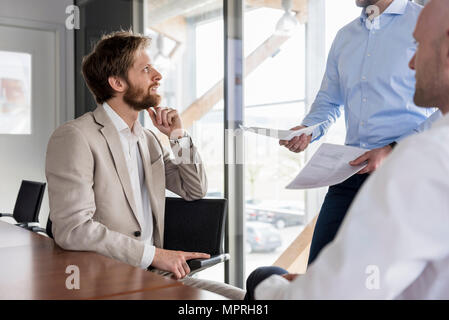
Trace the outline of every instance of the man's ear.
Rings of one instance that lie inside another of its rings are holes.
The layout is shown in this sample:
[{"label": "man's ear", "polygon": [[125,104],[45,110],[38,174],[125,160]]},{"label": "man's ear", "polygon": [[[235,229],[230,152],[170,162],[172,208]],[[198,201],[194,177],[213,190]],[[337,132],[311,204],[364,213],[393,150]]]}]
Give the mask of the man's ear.
[{"label": "man's ear", "polygon": [[121,77],[115,76],[111,76],[108,78],[108,82],[111,87],[111,88],[120,93],[125,91],[127,87],[127,85],[125,81]]}]

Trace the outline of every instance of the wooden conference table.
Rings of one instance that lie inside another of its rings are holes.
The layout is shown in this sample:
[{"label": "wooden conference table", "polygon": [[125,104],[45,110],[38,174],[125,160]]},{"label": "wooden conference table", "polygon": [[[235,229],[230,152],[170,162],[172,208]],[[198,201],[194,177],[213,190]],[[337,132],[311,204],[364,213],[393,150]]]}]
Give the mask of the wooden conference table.
[{"label": "wooden conference table", "polygon": [[[147,299],[182,300],[224,300],[225,297],[206,291],[183,285],[182,283],[126,264],[92,252],[77,252],[64,250],[57,246],[53,240],[46,237],[8,223],[0,221],[0,299],[112,299],[135,300]],[[74,273],[66,270],[71,264],[79,267],[80,289],[67,289],[66,280]]]}]

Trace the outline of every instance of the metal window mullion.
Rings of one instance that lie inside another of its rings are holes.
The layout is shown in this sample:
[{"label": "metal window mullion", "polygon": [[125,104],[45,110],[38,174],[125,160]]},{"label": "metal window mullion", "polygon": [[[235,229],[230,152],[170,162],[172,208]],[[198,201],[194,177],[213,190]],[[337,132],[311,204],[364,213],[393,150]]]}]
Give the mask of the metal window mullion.
[{"label": "metal window mullion", "polygon": [[245,283],[244,236],[244,203],[244,165],[242,160],[244,152],[243,135],[234,135],[240,124],[243,124],[244,116],[243,93],[244,71],[243,28],[244,0],[223,0],[224,14],[224,46],[225,50],[224,91],[224,102],[225,108],[224,112],[225,130],[224,134],[225,188],[225,196],[228,200],[228,213],[226,227],[225,249],[232,256],[225,266],[225,282],[243,289]]},{"label": "metal window mullion", "polygon": [[[326,59],[326,49],[325,41],[326,33],[325,26],[326,18],[325,16],[326,0],[308,0],[308,15],[306,29],[306,90],[305,115],[309,112],[312,104],[320,88],[325,69]],[[325,190],[320,189],[305,190],[306,221],[311,221],[318,213],[320,209]],[[312,143],[305,151],[305,161],[307,162],[317,149],[321,143]]]}]

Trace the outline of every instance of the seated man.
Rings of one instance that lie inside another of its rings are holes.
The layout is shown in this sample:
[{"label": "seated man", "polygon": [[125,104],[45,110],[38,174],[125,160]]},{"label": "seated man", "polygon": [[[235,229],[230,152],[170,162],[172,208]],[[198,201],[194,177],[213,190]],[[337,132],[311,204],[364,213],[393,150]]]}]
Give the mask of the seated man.
[{"label": "seated man", "polygon": [[443,114],[443,118],[437,121],[430,130],[404,140],[378,170],[369,178],[352,205],[344,222],[334,241],[327,246],[303,276],[288,274],[280,268],[269,267],[258,269],[249,276],[247,284],[247,299],[449,299],[449,195],[449,19],[449,0],[433,0],[422,10],[414,35],[419,45],[416,53],[409,65],[416,70],[416,89],[414,100],[418,106],[437,106]]},{"label": "seated man", "polygon": [[[149,38],[127,32],[116,32],[102,38],[91,53],[83,59],[82,72],[87,85],[95,97],[98,106],[95,110],[57,128],[48,144],[46,163],[46,174],[49,188],[50,216],[53,223],[52,230],[56,243],[64,249],[71,250],[93,251],[137,267],[154,269],[169,272],[177,279],[185,278],[190,271],[186,260],[198,258],[209,258],[209,254],[201,253],[163,250],[165,192],[166,188],[187,200],[196,200],[205,196],[207,189],[206,174],[198,152],[190,137],[183,129],[180,117],[176,110],[158,107],[161,99],[157,92],[162,75],[152,66],[146,50],[149,45]],[[156,128],[169,137],[175,156],[172,160],[154,133],[142,127],[137,119],[141,110],[147,110]],[[191,278],[189,284],[196,285]]]}]

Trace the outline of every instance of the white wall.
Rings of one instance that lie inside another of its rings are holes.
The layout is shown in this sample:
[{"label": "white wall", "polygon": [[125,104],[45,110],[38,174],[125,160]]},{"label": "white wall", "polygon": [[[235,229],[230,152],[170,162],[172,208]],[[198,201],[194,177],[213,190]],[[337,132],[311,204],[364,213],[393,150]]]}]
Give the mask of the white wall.
[{"label": "white wall", "polygon": [[[58,88],[55,98],[57,109],[57,113],[56,124],[60,124],[74,118],[74,52],[74,34],[75,30],[66,29],[65,22],[69,15],[65,13],[67,6],[74,4],[72,0],[0,0],[0,23],[24,26],[31,29],[36,28],[52,29],[57,30],[56,53],[55,65],[61,67],[56,70],[59,79]],[[6,181],[0,177],[0,197],[1,211],[12,212],[20,184],[20,179],[14,179]],[[42,204],[40,214],[40,222],[43,227],[47,220],[49,210],[48,199],[48,194],[46,190]],[[42,145],[40,150],[45,153],[46,145]],[[20,150],[20,144],[13,146]],[[30,167],[34,160],[30,158]],[[15,150],[8,149],[8,153]],[[7,167],[2,169],[8,170],[8,162]]]},{"label": "white wall", "polygon": [[65,27],[65,21],[68,16],[65,12],[66,7],[73,4],[74,0],[0,0],[0,18],[22,19],[45,23],[58,24],[64,27],[65,32],[63,36],[65,44],[65,76],[66,82],[65,95],[66,105],[61,106],[61,114],[60,121],[61,123],[73,118],[74,112],[74,34],[75,30],[67,30]]}]

